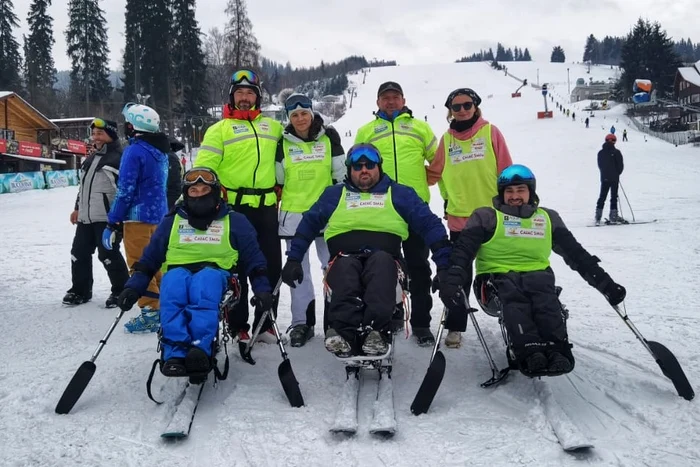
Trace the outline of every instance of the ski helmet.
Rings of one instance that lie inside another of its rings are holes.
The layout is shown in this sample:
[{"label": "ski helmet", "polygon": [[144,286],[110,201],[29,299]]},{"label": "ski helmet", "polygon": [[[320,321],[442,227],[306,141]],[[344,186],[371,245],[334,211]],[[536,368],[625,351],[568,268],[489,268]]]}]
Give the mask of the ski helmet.
[{"label": "ski helmet", "polygon": [[126,120],[126,122],[130,124],[135,132],[152,133],[157,133],[159,130],[160,118],[157,112],[153,109],[145,105],[129,102],[123,107],[122,114]]},{"label": "ski helmet", "polygon": [[497,180],[497,187],[499,196],[503,201],[503,194],[507,186],[524,184],[528,186],[530,192],[531,202],[533,197],[534,199],[536,188],[536,179],[534,173],[526,166],[518,164],[514,164],[503,170]]},{"label": "ski helmet", "polygon": [[383,160],[379,151],[372,143],[362,143],[360,144],[355,144],[348,150],[345,162],[347,169],[348,179],[353,166],[354,165],[362,161],[368,163],[377,165],[381,174],[383,173],[382,166]]},{"label": "ski helmet", "polygon": [[617,138],[616,137],[614,134],[610,133],[605,138],[605,142],[609,142],[616,143]]},{"label": "ski helmet", "polygon": [[259,75],[254,71],[247,69],[241,69],[234,72],[231,77],[229,93],[230,97],[231,105],[235,106],[233,95],[236,89],[243,87],[252,89],[257,94],[256,104],[256,108],[260,109],[262,93],[261,88],[261,81]]},{"label": "ski helmet", "polygon": [[310,98],[303,94],[298,93],[294,93],[287,98],[285,102],[285,109],[289,118],[291,114],[298,109],[305,110],[309,112],[313,115],[313,104]]}]

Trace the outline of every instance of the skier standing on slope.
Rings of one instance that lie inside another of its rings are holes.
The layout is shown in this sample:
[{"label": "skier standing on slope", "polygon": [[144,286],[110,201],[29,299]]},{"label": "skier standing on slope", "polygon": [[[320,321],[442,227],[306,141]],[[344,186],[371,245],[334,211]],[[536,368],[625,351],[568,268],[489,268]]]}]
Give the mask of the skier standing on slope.
[{"label": "skier standing on slope", "polygon": [[209,169],[195,167],[184,174],[183,198],[158,226],[142,256],[134,266],[135,271],[118,298],[118,304],[122,310],[129,310],[145,291],[151,278],[164,266],[166,270],[162,280],[160,297],[161,335],[164,363],[162,373],[167,376],[179,377],[194,373],[207,373],[211,368],[212,344],[218,332],[219,304],[227,289],[231,272],[242,262],[242,270],[250,279],[255,294],[252,303],[264,310],[272,308],[273,302],[265,259],[258,245],[256,232],[245,216],[230,209],[221,197],[221,185],[215,173]]},{"label": "skier standing on slope", "polygon": [[[412,187],[421,199],[427,203],[430,198],[426,170],[426,162],[432,165],[437,147],[437,141],[431,128],[427,123],[414,118],[411,110],[407,107],[402,88],[398,83],[389,81],[382,84],[378,87],[377,100],[378,110],[375,114],[375,119],[358,130],[355,139],[355,144],[370,143],[377,147],[385,162],[384,171],[393,181]],[[432,302],[431,289],[431,270],[428,260],[429,250],[419,235],[412,231],[402,244],[408,275],[410,279],[411,313],[412,332],[419,346],[431,346],[436,342],[430,328]]]},{"label": "skier standing on slope", "polygon": [[[279,236],[285,240],[288,250],[303,215],[318,199],[325,188],[341,181],[345,175],[345,156],[338,132],[332,127],[326,127],[321,116],[313,112],[311,99],[302,94],[292,94],[286,99],[285,106],[290,122],[278,144],[276,158],[276,174],[277,184],[282,187],[279,217]],[[316,312],[315,293],[311,275],[308,251],[302,261],[303,275],[309,279],[295,288],[291,288],[291,306],[292,320],[289,333],[291,347],[302,347],[315,334]],[[321,232],[314,241],[318,258],[324,272],[329,260],[329,251]]]},{"label": "skier standing on slope", "polygon": [[439,271],[446,266],[450,250],[449,241],[441,221],[418,196],[412,188],[394,182],[383,172],[382,159],[377,148],[370,144],[361,144],[352,146],[346,155],[347,175],[344,183],[327,188],[316,203],[305,213],[287,253],[288,259],[282,271],[282,280],[291,287],[305,279],[301,261],[318,233],[325,228],[324,237],[327,241],[332,260],[329,266],[326,281],[331,291],[331,299],[328,314],[329,326],[324,343],[328,351],[340,356],[348,356],[362,352],[366,355],[381,355],[386,353],[391,339],[390,323],[396,304],[396,290],[398,279],[397,261],[401,258],[401,243],[407,239],[411,228],[430,248]]},{"label": "skier standing on slope", "polygon": [[609,190],[610,192],[610,211],[608,220],[613,223],[625,221],[618,214],[618,196],[619,178],[624,169],[624,162],[622,154],[615,146],[616,138],[615,134],[608,134],[602,147],[597,156],[599,170],[601,183],[599,197],[596,204],[595,221],[596,225],[600,224],[605,203]]},{"label": "skier standing on slope", "polygon": [[552,251],[562,256],[567,265],[577,272],[592,286],[602,293],[612,306],[624,301],[626,289],[618,284],[598,265],[599,259],[591,255],[579,244],[556,211],[539,206],[535,176],[526,166],[512,165],[501,173],[498,179],[498,196],[493,199],[493,207],[480,208],[473,212],[459,238],[453,247],[449,269],[438,272],[440,297],[448,308],[460,307],[468,296],[472,275],[471,262],[476,259],[476,281],[490,280],[496,288],[505,326],[511,339],[516,362],[523,373],[529,376],[569,373],[575,365],[560,304],[555,289],[555,276],[550,266],[549,257]]},{"label": "skier standing on slope", "polygon": [[[498,194],[496,182],[499,174],[513,163],[505,140],[500,130],[482,117],[481,99],[477,93],[469,88],[459,88],[450,93],[444,104],[448,110],[447,117],[450,127],[440,140],[432,166],[428,170],[428,183],[432,185],[439,181],[441,195],[445,201],[450,240],[454,242],[459,236],[472,212],[479,207],[490,206],[492,198]],[[445,346],[455,348],[461,345],[461,334],[467,327],[467,311],[463,306],[449,312],[444,326],[448,331],[445,341]]]}]

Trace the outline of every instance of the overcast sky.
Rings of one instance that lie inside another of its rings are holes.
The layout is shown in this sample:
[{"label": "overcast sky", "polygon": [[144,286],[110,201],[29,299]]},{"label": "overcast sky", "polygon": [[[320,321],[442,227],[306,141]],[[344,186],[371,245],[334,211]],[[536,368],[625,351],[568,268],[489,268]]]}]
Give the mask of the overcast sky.
[{"label": "overcast sky", "polygon": [[[405,0],[248,0],[248,12],[264,56],[282,63],[291,62],[292,66],[318,65],[321,60],[334,61],[352,54],[363,55],[369,59],[395,59],[400,64],[446,63],[484,48],[494,47],[499,40],[507,47],[528,47],[534,60],[548,60],[553,45],[562,45],[568,62],[581,60],[586,37],[592,33],[600,40],[606,35],[625,36],[639,17],[660,22],[663,28],[676,40],[689,37],[695,42],[700,41],[696,0]],[[119,69],[124,46],[124,15],[126,0],[100,1],[107,17],[111,68]],[[55,47],[53,53],[58,70],[69,69],[70,62],[65,52],[64,32],[68,23],[67,0],[53,0],[50,12],[54,20]],[[226,0],[197,0],[197,19],[204,34],[214,27],[223,28],[226,22],[225,10]],[[21,24],[19,36],[27,33],[26,17],[31,0],[15,0],[14,5]],[[548,6],[535,9],[534,4]]]}]

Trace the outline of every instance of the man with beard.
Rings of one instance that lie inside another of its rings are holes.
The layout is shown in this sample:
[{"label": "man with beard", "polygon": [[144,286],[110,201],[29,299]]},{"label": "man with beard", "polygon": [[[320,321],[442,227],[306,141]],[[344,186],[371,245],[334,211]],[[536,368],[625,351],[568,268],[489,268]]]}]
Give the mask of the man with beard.
[{"label": "man with beard", "polygon": [[524,165],[513,165],[503,170],[497,181],[498,194],[493,200],[493,207],[482,207],[474,211],[453,247],[449,269],[438,271],[440,298],[450,310],[462,306],[468,297],[472,271],[471,263],[475,260],[476,271],[475,290],[479,290],[484,281],[488,281],[495,287],[505,327],[510,338],[515,361],[521,372],[528,376],[556,375],[570,372],[575,364],[568,339],[566,326],[555,288],[555,278],[548,259],[552,251],[562,256],[567,265],[580,274],[584,280],[603,294],[611,305],[619,305],[626,296],[625,288],[615,282],[598,264],[600,260],[586,251],[567,228],[555,210],[539,207],[534,174]]},{"label": "man with beard", "polygon": [[429,246],[439,270],[446,266],[450,248],[445,228],[440,220],[419,197],[413,188],[393,182],[382,170],[382,159],[377,148],[370,144],[358,144],[349,149],[346,160],[347,172],[345,183],[327,187],[316,203],[304,214],[287,253],[288,259],[282,271],[282,280],[291,287],[304,280],[302,261],[310,245],[323,228],[331,259],[326,276],[326,282],[331,292],[331,299],[328,312],[328,327],[324,343],[328,351],[343,357],[354,355],[384,355],[388,350],[391,337],[390,325],[396,305],[396,290],[398,278],[397,261],[400,257],[402,241],[406,241],[410,228]]},{"label": "man with beard", "polygon": [[219,303],[227,288],[231,272],[238,266],[250,278],[255,296],[253,300],[262,310],[271,309],[273,300],[264,257],[259,247],[255,230],[244,216],[231,210],[221,196],[221,186],[215,173],[208,169],[191,169],[184,175],[183,198],[158,226],[143,254],[135,266],[136,272],[128,281],[117,302],[121,309],[129,310],[146,290],[150,280],[164,264],[166,271],[162,279],[160,301],[161,328],[164,364],[161,371],[167,376],[185,376],[192,373],[207,373],[211,368],[212,344],[218,331]]},{"label": "man with beard", "polygon": [[[268,280],[274,285],[279,280],[282,260],[278,233],[277,196],[274,190],[276,182],[276,156],[277,146],[283,131],[282,125],[273,119],[263,116],[261,112],[262,92],[260,79],[257,73],[244,68],[233,73],[229,90],[230,102],[223,107],[223,120],[208,128],[193,166],[209,168],[216,172],[228,194],[228,200],[237,212],[242,213],[256,230],[259,244],[267,263]],[[242,340],[248,339],[248,289],[246,276],[242,272],[238,275],[241,283],[241,300],[229,317],[231,329],[239,333]],[[268,320],[258,338],[264,342],[276,342]],[[256,318],[263,314],[259,308],[255,310]],[[276,315],[277,302],[275,298],[274,311]]]},{"label": "man with beard", "polygon": [[[427,179],[427,169],[426,162],[432,165],[437,147],[437,141],[431,128],[426,122],[414,118],[411,110],[407,107],[402,88],[398,83],[389,81],[382,84],[378,87],[377,101],[378,111],[375,112],[375,119],[358,129],[354,144],[370,143],[377,147],[385,162],[384,171],[390,178],[398,183],[412,187],[423,201],[428,203],[430,198]],[[432,301],[430,289],[431,285],[431,271],[428,259],[428,248],[416,232],[410,231],[408,236],[402,243],[403,252],[410,282],[412,332],[419,346],[432,346],[435,340],[430,328]]]}]

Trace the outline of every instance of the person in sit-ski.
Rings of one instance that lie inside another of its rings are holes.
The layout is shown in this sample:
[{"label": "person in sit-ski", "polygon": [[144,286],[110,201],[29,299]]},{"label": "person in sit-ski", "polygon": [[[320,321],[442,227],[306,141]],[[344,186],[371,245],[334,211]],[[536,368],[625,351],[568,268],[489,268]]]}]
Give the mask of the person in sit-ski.
[{"label": "person in sit-ski", "polygon": [[162,267],[165,271],[160,289],[162,345],[164,362],[161,372],[167,376],[185,376],[189,374],[206,373],[211,369],[212,344],[218,332],[219,304],[227,289],[231,273],[240,261],[244,266],[243,270],[250,279],[255,296],[250,302],[263,310],[272,308],[273,300],[267,274],[266,262],[258,244],[256,232],[245,216],[231,210],[221,196],[221,185],[214,171],[204,168],[195,168],[184,173],[183,198],[158,226],[142,256],[134,266],[135,271],[117,300],[121,310],[129,310],[146,290],[153,275]]},{"label": "person in sit-ski", "polygon": [[370,144],[358,144],[349,149],[346,160],[347,172],[345,183],[326,188],[318,200],[303,216],[287,253],[288,260],[282,271],[282,280],[292,288],[304,279],[302,261],[310,245],[323,228],[331,259],[325,279],[332,293],[327,317],[330,327],[326,332],[324,344],[327,350],[339,356],[345,357],[362,352],[366,355],[382,355],[387,353],[391,339],[391,321],[396,305],[396,290],[398,278],[397,262],[401,254],[401,244],[409,236],[409,229],[419,235],[432,251],[438,269],[447,268],[450,246],[445,229],[440,220],[412,188],[392,181],[382,170],[382,159],[377,148]]},{"label": "person in sit-ski", "polygon": [[440,297],[450,310],[465,302],[471,281],[471,263],[476,259],[477,281],[489,278],[495,287],[502,309],[504,324],[511,340],[516,362],[523,373],[530,376],[563,374],[571,371],[575,363],[568,340],[566,326],[555,289],[555,278],[548,259],[552,251],[562,256],[565,262],[591,285],[603,294],[611,305],[617,305],[625,299],[626,289],[617,283],[598,265],[599,259],[591,255],[579,244],[555,210],[539,207],[535,176],[526,166],[512,165],[504,170],[498,178],[498,195],[493,200],[493,207],[482,207],[473,212],[459,238],[453,246],[449,269],[438,272]]}]

